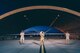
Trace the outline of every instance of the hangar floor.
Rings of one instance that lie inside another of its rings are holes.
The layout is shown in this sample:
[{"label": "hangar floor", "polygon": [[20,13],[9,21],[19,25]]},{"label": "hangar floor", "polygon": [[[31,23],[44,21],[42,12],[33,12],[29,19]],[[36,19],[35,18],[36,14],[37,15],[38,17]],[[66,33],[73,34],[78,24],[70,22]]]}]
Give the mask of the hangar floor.
[{"label": "hangar floor", "polygon": [[[19,44],[19,40],[12,40],[0,41],[0,53],[39,53],[40,48],[39,41],[40,40],[33,40],[29,39],[31,40],[27,39],[29,40],[25,40],[25,43],[21,45]],[[53,39],[49,39],[47,40],[46,38],[44,45],[45,45],[46,53],[80,53],[80,41],[78,40],[70,40],[70,43],[69,44],[65,44],[65,40],[63,39],[57,39],[59,40]]]}]

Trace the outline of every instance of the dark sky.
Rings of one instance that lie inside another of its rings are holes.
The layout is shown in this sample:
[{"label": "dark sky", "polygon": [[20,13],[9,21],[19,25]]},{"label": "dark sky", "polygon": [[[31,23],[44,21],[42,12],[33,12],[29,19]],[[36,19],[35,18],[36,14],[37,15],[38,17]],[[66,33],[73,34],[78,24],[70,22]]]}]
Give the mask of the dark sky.
[{"label": "dark sky", "polygon": [[[55,20],[55,19],[59,13],[60,16],[52,27],[56,27],[67,31],[74,32],[80,32],[80,30],[78,29],[80,29],[79,25],[80,21],[80,17],[78,17],[76,16],[65,12],[53,10],[31,10],[29,11],[25,11],[18,13],[12,15],[5,18],[1,20],[0,21],[0,33],[19,33],[20,31],[33,26],[39,26],[40,24],[40,26],[44,25],[49,26],[52,21]],[[80,12],[80,1],[78,0],[0,0],[0,15],[4,14],[5,13],[15,9],[29,6],[40,5],[45,5],[56,6],[68,8],[76,11]],[[25,14],[26,17],[24,17]]]}]

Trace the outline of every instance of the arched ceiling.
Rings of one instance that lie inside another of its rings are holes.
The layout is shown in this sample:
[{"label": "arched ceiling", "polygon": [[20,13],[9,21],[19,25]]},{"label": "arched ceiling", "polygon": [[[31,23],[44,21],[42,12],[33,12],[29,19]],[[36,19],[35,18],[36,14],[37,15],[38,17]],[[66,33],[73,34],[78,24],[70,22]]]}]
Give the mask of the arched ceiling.
[{"label": "arched ceiling", "polygon": [[19,12],[32,10],[40,9],[44,9],[57,10],[62,11],[75,15],[80,17],[80,13],[76,11],[71,10],[66,8],[54,6],[45,6],[41,5],[43,6],[35,6],[25,7],[13,10],[4,14],[0,16],[0,19],[2,19],[6,17],[14,14]]},{"label": "arched ceiling", "polygon": [[[41,9],[42,10],[39,9],[35,10],[23,11],[9,16],[4,19],[1,19],[0,22],[0,30],[1,32],[0,33],[17,33],[21,31],[23,29],[24,29],[37,25],[45,25],[49,26],[53,20],[56,20],[54,19],[58,16],[56,15],[59,15],[59,17],[54,24],[54,25],[51,26],[54,27],[55,27],[61,30],[66,31],[77,33],[79,33],[80,32],[79,28],[80,30],[80,23],[79,25],[80,21],[80,17],[69,13],[56,10],[52,10],[46,9],[47,10]],[[28,1],[22,0],[24,1],[16,0],[12,1],[14,0],[8,0],[10,1],[6,0],[2,1],[4,0],[2,0],[0,3],[0,15],[2,15],[10,11],[21,8],[29,6],[33,6],[38,5],[36,6],[40,5],[38,6],[42,5],[51,6],[57,6],[67,8],[75,11],[80,12],[79,8],[80,6],[79,5],[79,1],[74,1],[72,2],[71,0],[69,1],[58,1],[60,0],[53,1],[49,1],[45,0],[47,1],[43,1],[39,0],[42,2],[37,1],[33,1],[27,0]]]}]

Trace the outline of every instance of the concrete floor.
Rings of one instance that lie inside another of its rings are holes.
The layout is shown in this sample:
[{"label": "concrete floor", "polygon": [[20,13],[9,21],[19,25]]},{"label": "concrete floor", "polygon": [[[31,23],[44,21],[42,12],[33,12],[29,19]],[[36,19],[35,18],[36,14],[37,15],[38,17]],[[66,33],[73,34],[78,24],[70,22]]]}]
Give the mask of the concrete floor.
[{"label": "concrete floor", "polygon": [[[0,53],[39,53],[40,49],[39,41],[37,40],[33,40],[29,39],[31,40],[25,40],[25,43],[21,45],[20,45],[18,41],[20,40],[12,40],[0,41]],[[80,41],[78,40],[71,40],[69,44],[67,44],[66,45],[65,40],[61,39],[63,40],[59,40],[49,39],[44,41],[46,42],[44,43],[46,50],[47,53],[80,53]]]}]

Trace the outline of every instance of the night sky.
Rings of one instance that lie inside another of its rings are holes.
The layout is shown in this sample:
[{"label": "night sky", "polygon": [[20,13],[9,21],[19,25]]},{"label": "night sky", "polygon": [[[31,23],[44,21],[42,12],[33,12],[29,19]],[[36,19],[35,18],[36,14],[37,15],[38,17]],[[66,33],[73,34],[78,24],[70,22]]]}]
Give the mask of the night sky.
[{"label": "night sky", "polygon": [[[20,12],[12,15],[0,20],[0,33],[2,34],[11,33],[9,34],[14,33],[18,33],[22,30],[24,30],[33,26],[48,26],[50,25],[52,21],[54,21],[58,14],[59,16],[57,20],[51,27],[55,27],[63,30],[66,31],[78,33],[80,32],[80,17],[73,15],[69,13],[64,12],[55,10],[45,10],[41,9],[41,10],[39,9],[37,10],[33,10]],[[0,15],[4,14],[5,13],[13,10],[16,9],[29,6],[33,6],[38,5],[36,6],[40,5],[44,5],[55,6],[64,7],[69,9],[74,10],[78,12],[80,12],[80,1],[78,0],[0,0]]]}]

